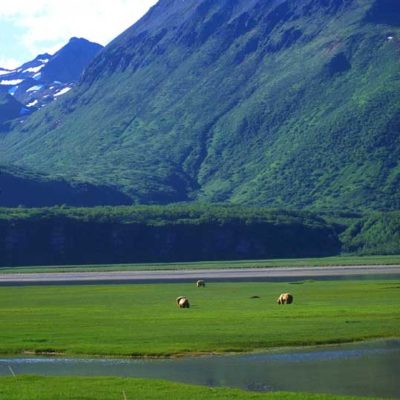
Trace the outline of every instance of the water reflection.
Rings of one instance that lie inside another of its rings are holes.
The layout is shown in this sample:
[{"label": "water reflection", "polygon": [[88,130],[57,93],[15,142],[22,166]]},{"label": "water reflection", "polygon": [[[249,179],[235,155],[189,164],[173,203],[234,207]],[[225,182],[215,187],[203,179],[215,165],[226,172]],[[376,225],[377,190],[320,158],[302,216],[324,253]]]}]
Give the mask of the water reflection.
[{"label": "water reflection", "polygon": [[181,382],[211,386],[223,386],[236,387],[256,391],[275,391],[279,390],[328,393],[365,396],[400,398],[400,382],[398,378],[400,363],[400,340],[390,340],[356,344],[310,349],[279,351],[242,355],[156,360],[74,359],[52,358],[0,358],[0,375],[10,375],[10,368],[17,374],[62,375],[122,376],[164,379]]}]

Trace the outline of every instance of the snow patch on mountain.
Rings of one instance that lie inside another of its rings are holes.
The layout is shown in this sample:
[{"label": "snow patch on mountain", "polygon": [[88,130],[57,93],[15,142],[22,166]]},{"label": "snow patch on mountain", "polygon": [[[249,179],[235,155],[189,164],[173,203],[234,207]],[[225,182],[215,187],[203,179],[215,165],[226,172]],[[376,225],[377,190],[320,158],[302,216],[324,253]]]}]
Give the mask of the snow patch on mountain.
[{"label": "snow patch on mountain", "polygon": [[0,81],[0,85],[11,86],[17,85],[21,83],[22,81],[23,83],[23,79],[16,79],[12,80],[4,80]]},{"label": "snow patch on mountain", "polygon": [[70,87],[66,87],[64,88],[58,92],[54,94],[54,97],[57,97],[67,93],[68,92],[73,88]]},{"label": "snow patch on mountain", "polygon": [[31,72],[36,73],[40,71],[45,65],[46,64],[42,64],[36,67],[31,67],[24,70],[21,72],[26,73]]},{"label": "snow patch on mountain", "polygon": [[37,85],[33,86],[26,90],[26,92],[38,91],[39,90],[44,86],[42,85]]},{"label": "snow patch on mountain", "polygon": [[38,104],[38,100],[36,99],[25,106],[29,107],[33,107],[37,105]]}]

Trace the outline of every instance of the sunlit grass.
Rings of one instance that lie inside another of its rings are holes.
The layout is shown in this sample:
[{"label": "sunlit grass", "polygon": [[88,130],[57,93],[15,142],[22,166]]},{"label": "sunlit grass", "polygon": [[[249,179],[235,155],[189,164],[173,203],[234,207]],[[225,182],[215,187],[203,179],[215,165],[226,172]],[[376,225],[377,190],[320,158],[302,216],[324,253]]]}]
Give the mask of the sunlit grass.
[{"label": "sunlit grass", "polygon": [[19,376],[15,378],[0,378],[0,398],[10,400],[130,400],[134,399],[147,400],[226,400],[230,399],[255,400],[311,400],[360,399],[360,397],[294,393],[253,393],[235,389],[221,388],[211,388],[152,380],[104,377],[100,378],[62,377],[45,377]]},{"label": "sunlit grass", "polygon": [[[0,353],[6,354],[39,353],[64,353],[70,355],[165,356],[181,354],[237,351],[238,352],[282,346],[305,345],[346,342],[373,338],[398,337],[400,332],[400,284],[397,280],[385,281],[311,281],[288,283],[208,283],[205,289],[198,289],[192,284],[78,286],[0,287]],[[277,306],[276,299],[279,294],[288,291],[294,295],[294,304],[289,306]],[[189,297],[192,308],[181,310],[176,307],[175,298],[181,294]]]}]

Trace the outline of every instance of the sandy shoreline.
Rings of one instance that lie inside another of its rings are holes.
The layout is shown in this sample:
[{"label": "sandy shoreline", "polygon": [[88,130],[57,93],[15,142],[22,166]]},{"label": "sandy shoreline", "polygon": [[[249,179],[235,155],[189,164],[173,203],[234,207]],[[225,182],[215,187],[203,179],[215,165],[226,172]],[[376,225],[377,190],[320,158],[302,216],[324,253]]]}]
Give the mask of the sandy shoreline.
[{"label": "sandy shoreline", "polygon": [[369,276],[400,276],[400,265],[382,266],[373,266],[295,267],[263,268],[219,269],[151,271],[121,271],[99,272],[72,272],[14,273],[0,274],[0,285],[54,284],[113,283],[151,283],[174,282],[187,282],[199,279],[205,279],[211,281],[269,280],[288,279],[301,279]]}]

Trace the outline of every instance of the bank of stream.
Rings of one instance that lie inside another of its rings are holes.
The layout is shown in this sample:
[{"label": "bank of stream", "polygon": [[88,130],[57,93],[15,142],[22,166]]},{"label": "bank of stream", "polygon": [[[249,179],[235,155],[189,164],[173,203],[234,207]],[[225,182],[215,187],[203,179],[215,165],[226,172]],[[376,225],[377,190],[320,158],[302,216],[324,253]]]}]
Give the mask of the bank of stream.
[{"label": "bank of stream", "polygon": [[383,398],[400,398],[400,381],[398,377],[398,368],[400,364],[400,339],[300,349],[289,349],[238,355],[187,357],[175,359],[87,359],[44,357],[24,358],[20,357],[0,358],[0,375],[21,374],[30,374],[50,376],[112,376],[162,379],[185,383],[204,385],[212,387],[216,386],[235,387],[256,391],[282,391],[328,393],[344,395],[373,396]]}]

